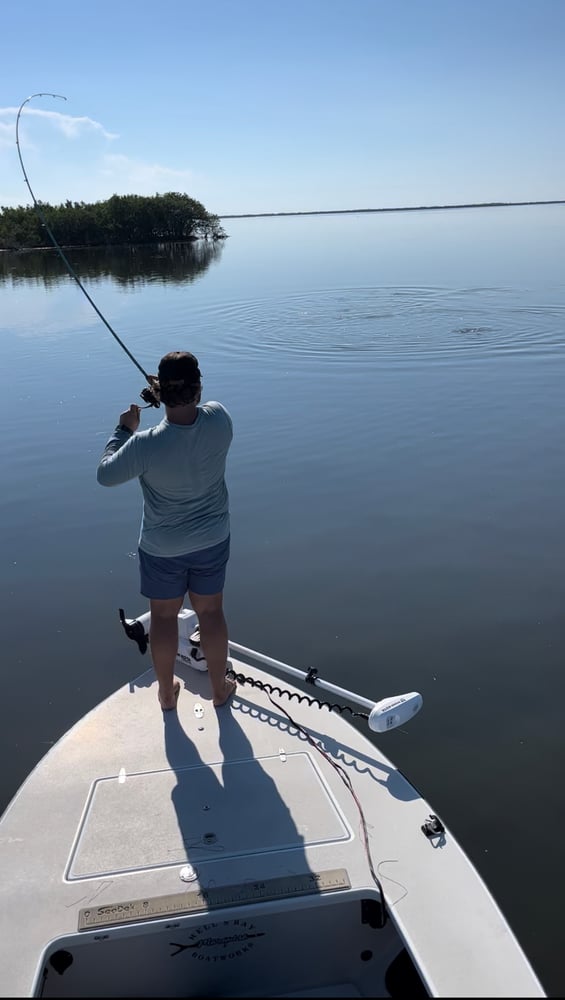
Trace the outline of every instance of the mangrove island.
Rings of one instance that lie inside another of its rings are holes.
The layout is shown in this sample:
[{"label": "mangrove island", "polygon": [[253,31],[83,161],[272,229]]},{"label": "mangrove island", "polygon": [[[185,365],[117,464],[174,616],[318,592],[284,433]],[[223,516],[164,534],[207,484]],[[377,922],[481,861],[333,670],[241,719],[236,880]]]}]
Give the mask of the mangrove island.
[{"label": "mangrove island", "polygon": [[93,203],[67,201],[63,204],[53,205],[43,202],[38,203],[39,212],[35,206],[0,207],[0,249],[13,251],[46,248],[49,240],[41,215],[61,247],[89,247],[196,241],[201,239],[215,241],[227,238],[218,217],[208,212],[200,202],[182,193],[170,192],[156,196],[114,195],[106,200]]}]

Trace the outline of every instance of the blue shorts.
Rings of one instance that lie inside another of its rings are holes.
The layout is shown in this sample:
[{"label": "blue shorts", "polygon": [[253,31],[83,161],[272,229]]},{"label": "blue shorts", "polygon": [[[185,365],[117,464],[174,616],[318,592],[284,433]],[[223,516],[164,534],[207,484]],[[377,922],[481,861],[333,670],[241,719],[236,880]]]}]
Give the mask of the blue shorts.
[{"label": "blue shorts", "polygon": [[149,554],[140,549],[138,551],[141,587],[141,594],[149,599],[164,600],[183,597],[188,590],[202,597],[222,592],[224,588],[226,568],[230,552],[230,536],[224,541],[204,549],[178,556],[160,557]]}]

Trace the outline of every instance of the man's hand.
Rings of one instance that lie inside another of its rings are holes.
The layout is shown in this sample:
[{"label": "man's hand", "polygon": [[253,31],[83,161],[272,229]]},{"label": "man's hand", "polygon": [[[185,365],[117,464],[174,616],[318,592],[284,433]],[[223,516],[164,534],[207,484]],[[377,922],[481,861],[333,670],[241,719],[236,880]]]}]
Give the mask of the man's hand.
[{"label": "man's hand", "polygon": [[140,422],[140,407],[135,404],[131,404],[128,410],[121,413],[119,419],[119,423],[130,429],[134,433],[138,429]]}]

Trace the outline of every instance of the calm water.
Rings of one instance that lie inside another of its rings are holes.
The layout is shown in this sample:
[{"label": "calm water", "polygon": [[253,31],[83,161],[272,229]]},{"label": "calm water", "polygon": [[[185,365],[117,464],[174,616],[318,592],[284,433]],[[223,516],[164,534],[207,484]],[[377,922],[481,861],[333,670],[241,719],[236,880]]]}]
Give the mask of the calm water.
[{"label": "calm water", "polygon": [[[225,594],[232,638],[376,699],[409,690],[421,691],[425,708],[408,727],[379,738],[379,744],[428,799],[485,877],[551,996],[563,996],[561,893],[564,889],[562,825],[565,818],[563,716],[565,441],[565,208],[554,206],[389,214],[226,221],[229,239],[220,247],[74,252],[69,256],[98,306],[146,372],[155,372],[160,355],[172,349],[191,349],[202,362],[205,398],[221,399],[233,414],[235,436],[229,464],[233,548]],[[121,410],[138,398],[145,381],[96,315],[53,252],[26,256],[0,255],[0,330],[4,374],[0,400],[3,436],[2,537],[3,697],[0,704],[2,752],[1,803],[4,807],[32,766],[86,710],[148,665],[121,632],[117,608],[134,617],[147,607],[138,593],[136,547],[141,505],[137,483],[105,491],[95,481],[97,460]],[[145,410],[143,427],[160,420],[163,411]]]}]

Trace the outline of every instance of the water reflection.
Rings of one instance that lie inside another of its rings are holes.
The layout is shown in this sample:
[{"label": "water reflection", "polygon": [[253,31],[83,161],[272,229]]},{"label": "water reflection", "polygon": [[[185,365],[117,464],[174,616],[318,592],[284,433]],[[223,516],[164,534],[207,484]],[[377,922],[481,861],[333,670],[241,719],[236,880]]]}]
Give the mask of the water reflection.
[{"label": "water reflection", "polygon": [[[211,264],[219,262],[223,248],[223,242],[201,240],[188,243],[174,243],[124,247],[75,248],[64,252],[79,278],[100,281],[109,279],[122,288],[152,283],[190,284],[204,274]],[[23,284],[35,284],[52,287],[69,280],[69,274],[58,252],[54,249],[0,253],[0,286],[8,284],[14,287]]]}]

